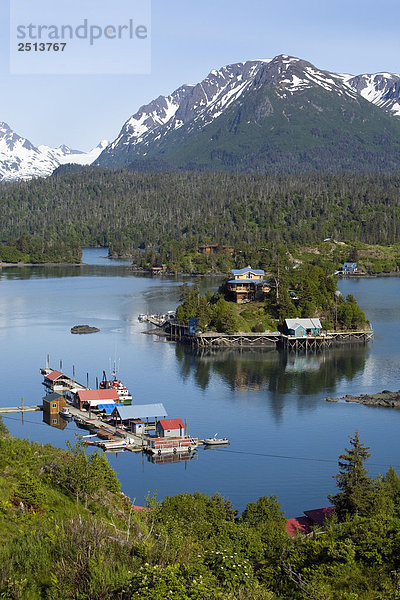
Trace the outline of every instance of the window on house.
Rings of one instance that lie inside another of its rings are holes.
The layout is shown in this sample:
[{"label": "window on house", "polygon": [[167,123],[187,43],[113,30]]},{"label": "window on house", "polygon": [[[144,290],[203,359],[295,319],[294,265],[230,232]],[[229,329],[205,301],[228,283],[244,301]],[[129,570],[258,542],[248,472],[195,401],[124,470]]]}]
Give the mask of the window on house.
[{"label": "window on house", "polygon": [[57,424],[57,419],[53,419],[52,422],[53,424]]},{"label": "window on house", "polygon": [[53,403],[52,406],[53,408],[57,408],[57,404],[55,403]]}]

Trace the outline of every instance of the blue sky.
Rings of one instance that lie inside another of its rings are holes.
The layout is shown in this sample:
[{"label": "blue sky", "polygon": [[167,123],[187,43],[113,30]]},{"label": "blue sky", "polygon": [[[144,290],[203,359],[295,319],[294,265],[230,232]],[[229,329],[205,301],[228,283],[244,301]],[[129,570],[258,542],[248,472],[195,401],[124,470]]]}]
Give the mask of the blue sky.
[{"label": "blue sky", "polygon": [[[11,75],[9,71],[9,8],[7,0],[0,0],[0,76],[1,80],[0,119],[36,145],[45,144],[56,146],[64,143],[74,148],[88,150],[102,139],[114,139],[125,120],[141,106],[159,95],[166,95],[184,83],[196,83],[206,76],[210,70],[230,63],[257,58],[269,58],[284,53],[308,60],[320,68],[340,72],[358,73],[383,71],[400,72],[400,40],[399,27],[400,5],[398,0],[365,1],[287,0],[281,3],[262,0],[231,1],[205,0],[196,3],[189,0],[152,0],[152,18],[151,31],[152,53],[151,73],[147,75]],[[82,7],[89,0],[81,0]]]}]

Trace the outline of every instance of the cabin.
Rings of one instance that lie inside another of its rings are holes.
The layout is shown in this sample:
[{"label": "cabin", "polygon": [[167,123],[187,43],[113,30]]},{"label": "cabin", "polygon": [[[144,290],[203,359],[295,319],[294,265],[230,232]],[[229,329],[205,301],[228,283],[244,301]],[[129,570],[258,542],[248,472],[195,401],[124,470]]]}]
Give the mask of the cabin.
[{"label": "cabin", "polygon": [[303,516],[287,519],[286,526],[286,530],[289,536],[294,537],[297,533],[301,533],[305,535],[309,534],[315,525],[323,526],[327,517],[331,515],[336,509],[335,505],[324,508],[305,511]]},{"label": "cabin", "polygon": [[349,274],[353,274],[357,272],[357,262],[346,262],[343,264],[342,271],[344,273]]},{"label": "cabin", "polygon": [[243,303],[255,300],[256,296],[263,291],[264,278],[265,272],[262,270],[253,269],[249,266],[245,268],[237,270],[235,269],[231,270],[232,278],[228,280],[227,285],[228,285],[228,289],[233,295],[237,303]]},{"label": "cabin", "polygon": [[65,375],[59,371],[55,370],[51,371],[47,369],[42,369],[41,371],[44,377],[43,385],[49,390],[53,392],[61,392],[66,391],[70,389],[70,379]]},{"label": "cabin", "polygon": [[200,245],[198,248],[199,253],[202,254],[208,255],[222,253],[233,255],[234,251],[234,249],[232,246],[216,244],[211,244],[207,245]]},{"label": "cabin", "polygon": [[64,408],[66,405],[66,401],[65,397],[55,392],[53,392],[46,395],[43,399],[43,412],[44,414],[57,416],[63,407]]},{"label": "cabin", "polygon": [[134,419],[130,422],[131,426],[131,429],[132,433],[139,435],[143,435],[145,432],[145,422],[140,419]]},{"label": "cabin", "polygon": [[292,336],[298,338],[309,336],[317,336],[321,334],[322,327],[321,323],[319,319],[285,319],[284,331],[285,335]]},{"label": "cabin", "polygon": [[178,418],[179,419],[166,419],[158,421],[156,427],[156,435],[161,438],[162,437],[181,437],[185,435],[185,426],[182,420]]},{"label": "cabin", "polygon": [[114,404],[120,400],[117,390],[111,388],[109,389],[79,390],[75,393],[74,398],[74,403],[79,409],[86,408],[92,409],[93,408],[98,408],[98,405],[110,404]]},{"label": "cabin", "polygon": [[[112,413],[112,416],[116,425],[122,424],[133,432],[137,434],[139,429],[143,429],[144,433],[144,426],[148,427],[149,423],[154,423],[158,418],[167,416],[167,412],[161,402],[157,404],[141,405],[135,405],[129,406],[119,405],[115,407]],[[139,422],[143,422],[143,428],[138,428]]]}]

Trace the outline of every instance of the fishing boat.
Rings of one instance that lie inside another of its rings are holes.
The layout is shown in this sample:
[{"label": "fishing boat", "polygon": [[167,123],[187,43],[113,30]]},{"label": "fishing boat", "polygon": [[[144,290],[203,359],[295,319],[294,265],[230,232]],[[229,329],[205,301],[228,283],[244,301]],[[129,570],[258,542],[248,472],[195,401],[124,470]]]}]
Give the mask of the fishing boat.
[{"label": "fishing boat", "polygon": [[218,438],[217,436],[217,432],[212,438],[205,438],[203,443],[207,446],[217,446],[228,445],[230,444],[230,440],[226,437],[222,438]]},{"label": "fishing boat", "polygon": [[105,371],[103,371],[103,379],[100,383],[100,389],[113,389],[117,391],[119,398],[121,403],[125,405],[132,405],[132,396],[129,391],[122,383],[117,377],[117,372],[116,367],[114,362],[114,368],[112,374],[112,379],[108,380]]}]

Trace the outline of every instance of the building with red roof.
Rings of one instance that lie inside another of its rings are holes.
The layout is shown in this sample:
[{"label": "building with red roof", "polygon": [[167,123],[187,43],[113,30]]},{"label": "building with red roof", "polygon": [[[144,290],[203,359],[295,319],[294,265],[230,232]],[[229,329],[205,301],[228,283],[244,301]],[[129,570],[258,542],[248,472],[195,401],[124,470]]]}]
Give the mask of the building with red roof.
[{"label": "building with red roof", "polygon": [[45,375],[45,379],[50,381],[53,382],[62,377],[62,373],[58,371],[54,370],[55,371],[51,371],[49,374]]},{"label": "building with red roof", "polygon": [[298,532],[305,535],[311,532],[314,526],[323,526],[327,517],[331,515],[336,510],[335,506],[305,511],[303,516],[287,519],[286,526],[286,530],[289,536],[295,536]]},{"label": "building with red roof", "polygon": [[329,516],[336,510],[334,506],[324,508],[305,511],[304,510],[304,514],[314,523],[318,525],[323,526],[326,519]]},{"label": "building with red roof", "polygon": [[301,517],[287,519],[286,526],[286,530],[289,536],[295,536],[297,532],[307,534],[311,531],[312,523],[311,519],[305,516]]},{"label": "building with red roof", "polygon": [[75,402],[81,409],[85,404],[91,408],[96,407],[100,404],[114,403],[119,401],[119,396],[117,390],[110,388],[112,389],[79,390],[75,395]]},{"label": "building with red roof", "polygon": [[185,433],[185,426],[181,418],[175,419],[163,419],[158,421],[156,427],[156,435],[159,437],[182,437]]}]

